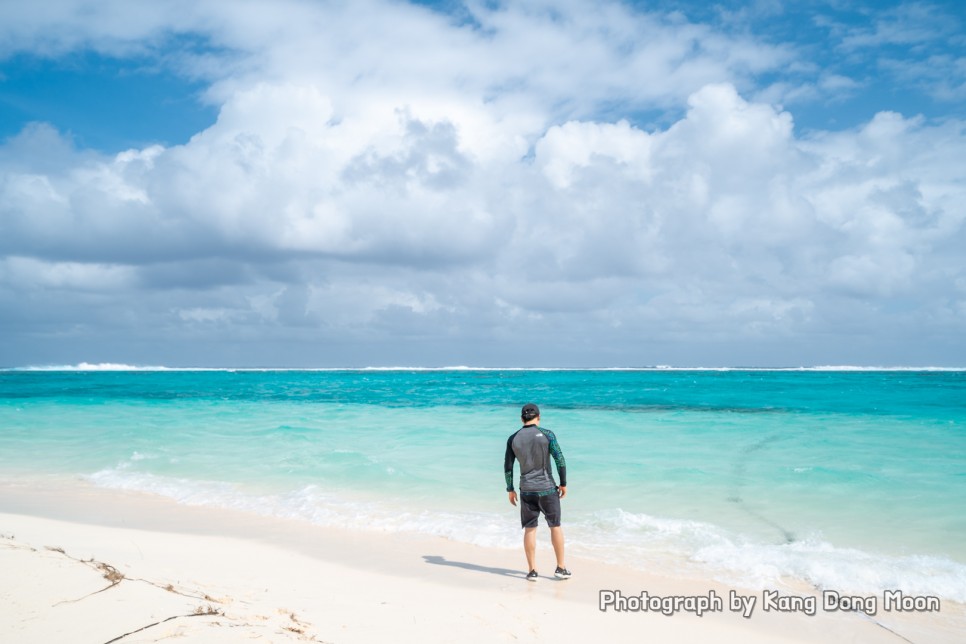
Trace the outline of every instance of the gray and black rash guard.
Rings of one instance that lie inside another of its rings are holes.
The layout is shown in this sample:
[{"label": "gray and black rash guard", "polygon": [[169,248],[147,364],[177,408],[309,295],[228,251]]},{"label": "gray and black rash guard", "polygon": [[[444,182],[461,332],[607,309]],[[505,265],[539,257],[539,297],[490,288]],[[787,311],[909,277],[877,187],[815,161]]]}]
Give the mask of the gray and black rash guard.
[{"label": "gray and black rash guard", "polygon": [[536,425],[526,425],[509,437],[507,441],[504,466],[507,491],[513,491],[513,464],[515,458],[520,461],[521,474],[520,485],[521,494],[536,495],[547,495],[556,491],[557,485],[553,477],[550,465],[550,459],[552,455],[560,477],[560,485],[566,487],[566,463],[562,452],[554,434],[549,430],[540,428]]}]

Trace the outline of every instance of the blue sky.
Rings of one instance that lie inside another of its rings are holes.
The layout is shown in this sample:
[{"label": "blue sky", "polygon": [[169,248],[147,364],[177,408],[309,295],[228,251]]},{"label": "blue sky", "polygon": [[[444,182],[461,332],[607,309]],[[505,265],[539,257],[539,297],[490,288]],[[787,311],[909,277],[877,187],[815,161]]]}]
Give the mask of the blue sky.
[{"label": "blue sky", "polygon": [[317,2],[90,2],[59,0],[39,7],[0,5],[0,367],[97,362],[183,366],[361,366],[365,365],[618,366],[966,365],[966,212],[966,15],[956,2],[665,2]]},{"label": "blue sky", "polygon": [[162,67],[152,58],[125,59],[84,51],[69,56],[52,58],[23,53],[4,60],[0,99],[0,137],[13,137],[31,122],[46,122],[71,135],[79,146],[109,152],[157,143],[167,144],[184,143],[195,133],[211,125],[217,117],[217,109],[199,100],[205,85],[183,77],[173,70]]}]

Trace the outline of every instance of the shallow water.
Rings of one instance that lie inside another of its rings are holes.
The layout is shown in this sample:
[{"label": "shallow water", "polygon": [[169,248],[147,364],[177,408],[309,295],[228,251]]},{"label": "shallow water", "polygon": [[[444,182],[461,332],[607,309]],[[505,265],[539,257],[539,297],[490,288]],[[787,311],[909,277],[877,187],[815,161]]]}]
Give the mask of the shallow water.
[{"label": "shallow water", "polygon": [[893,588],[966,602],[966,371],[550,371],[458,370],[264,371],[0,371],[0,474],[3,478],[80,477],[100,486],[160,493],[185,503],[239,508],[327,524],[425,532],[489,546],[519,547],[517,511],[506,502],[502,466],[506,437],[516,429],[520,405],[531,400],[541,405],[543,425],[556,432],[568,463],[568,495],[563,505],[570,552],[644,568],[675,566],[735,583],[762,587],[782,578],[797,578],[820,587],[867,594]]}]

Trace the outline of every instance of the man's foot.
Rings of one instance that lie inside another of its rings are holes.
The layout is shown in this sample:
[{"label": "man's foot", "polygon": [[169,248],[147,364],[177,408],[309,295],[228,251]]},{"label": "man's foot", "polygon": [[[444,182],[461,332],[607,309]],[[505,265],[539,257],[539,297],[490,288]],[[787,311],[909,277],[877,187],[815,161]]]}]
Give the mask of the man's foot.
[{"label": "man's foot", "polygon": [[538,579],[538,574],[536,570],[531,570],[526,577],[527,580],[532,582],[536,582]]},{"label": "man's foot", "polygon": [[569,570],[565,568],[557,567],[554,573],[555,577],[562,579],[568,579],[573,575]]}]

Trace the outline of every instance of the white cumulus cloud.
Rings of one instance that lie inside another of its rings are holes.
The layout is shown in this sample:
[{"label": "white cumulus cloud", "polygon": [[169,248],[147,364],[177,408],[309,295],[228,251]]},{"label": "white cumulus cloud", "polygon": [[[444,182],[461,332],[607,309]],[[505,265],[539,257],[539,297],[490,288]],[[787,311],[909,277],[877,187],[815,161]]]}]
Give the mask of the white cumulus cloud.
[{"label": "white cumulus cloud", "polygon": [[[79,149],[53,124],[33,124],[0,147],[0,312],[23,342],[45,342],[73,316],[72,335],[130,352],[82,358],[132,361],[160,337],[174,361],[309,364],[395,363],[408,355],[432,363],[622,364],[723,362],[772,364],[889,361],[888,345],[924,327],[944,337],[963,324],[966,124],[883,112],[856,129],[797,134],[792,113],[741,86],[791,59],[789,50],[610,2],[590,13],[581,2],[470,4],[465,24],[405,3],[370,1],[332,5],[294,1],[233,7],[216,1],[185,4],[183,12],[153,11],[128,20],[127,2],[117,18],[103,25],[72,2],[53,20],[26,9],[5,9],[8,47],[65,53],[79,47],[156,48],[178,32],[201,34],[223,50],[201,56],[224,64],[201,67],[218,120],[183,144],[99,153]],[[677,114],[666,125],[649,127],[629,116],[647,108]],[[949,343],[921,349],[927,362],[949,357]],[[229,346],[254,341],[263,346],[241,356]],[[836,77],[828,85],[849,90],[852,82]],[[197,358],[196,343],[206,341],[210,353]]]}]

